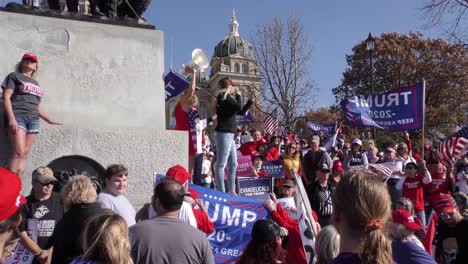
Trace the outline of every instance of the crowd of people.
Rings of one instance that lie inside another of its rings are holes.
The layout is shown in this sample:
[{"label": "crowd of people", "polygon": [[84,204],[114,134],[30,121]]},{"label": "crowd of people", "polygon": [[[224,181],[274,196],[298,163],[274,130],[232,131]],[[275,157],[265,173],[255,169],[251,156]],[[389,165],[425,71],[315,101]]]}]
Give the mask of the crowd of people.
[{"label": "crowd of people", "polygon": [[[273,135],[236,124],[236,116],[244,114],[254,102],[253,96],[244,104],[239,90],[229,78],[222,78],[219,83],[220,92],[217,98],[215,135],[212,139],[204,132],[202,136],[202,153],[197,155],[193,137],[189,137],[189,170],[179,165],[172,166],[155,186],[149,202],[137,211],[125,195],[131,172],[122,164],[109,165],[99,180],[102,189],[86,175],[75,175],[59,189],[59,193],[53,192],[57,179],[49,167],[36,168],[30,177],[32,189],[26,199],[21,193],[21,180],[28,152],[39,129],[39,117],[52,124],[61,124],[48,118],[40,104],[43,92],[33,77],[38,68],[38,57],[27,52],[19,63],[17,71],[8,75],[2,85],[9,134],[13,144],[13,154],[7,170],[0,167],[0,264],[13,255],[18,243],[30,253],[34,263],[72,263],[76,264],[109,263],[214,263],[214,256],[207,235],[212,234],[215,228],[201,200],[189,191],[189,182],[237,196],[236,179],[237,156],[250,156],[252,161],[252,177],[268,177],[262,166],[264,161],[281,160],[285,170],[284,177],[274,181],[275,187],[270,199],[263,202],[272,219],[256,221],[252,229],[251,240],[236,263],[308,263],[301,236],[298,219],[293,216],[294,210],[284,209],[278,199],[294,197],[303,184],[314,218],[317,223],[314,254],[316,263],[429,263],[452,264],[468,263],[468,208],[467,201],[468,157],[463,157],[455,162],[452,167],[445,167],[437,158],[434,146],[426,144],[423,153],[418,153],[406,132],[401,140],[379,152],[370,133],[362,137],[354,137],[347,141],[345,135],[340,133],[335,144],[326,147],[322,135],[313,132],[307,139],[296,135]],[[196,71],[187,69],[192,75],[192,84],[181,96],[175,111],[176,129],[190,131],[191,116],[196,116],[198,101],[195,92]]]}]

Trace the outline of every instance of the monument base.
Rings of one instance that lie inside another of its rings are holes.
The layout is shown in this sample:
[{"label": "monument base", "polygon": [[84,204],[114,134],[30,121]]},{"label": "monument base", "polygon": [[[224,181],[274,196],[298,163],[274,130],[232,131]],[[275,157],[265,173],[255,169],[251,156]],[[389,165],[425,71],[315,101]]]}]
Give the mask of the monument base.
[{"label": "monument base", "polygon": [[[42,107],[52,119],[64,122],[64,126],[50,126],[41,120],[41,131],[33,145],[23,178],[23,194],[29,194],[31,187],[31,173],[35,168],[46,165],[63,156],[78,155],[90,158],[105,167],[114,163],[121,163],[129,167],[129,186],[126,194],[135,207],[150,201],[153,188],[153,172],[164,172],[175,164],[188,165],[188,132],[165,130],[165,101],[163,80],[164,59],[163,32],[152,29],[139,28],[9,12],[0,11],[0,55],[0,78],[2,79],[14,69],[15,65],[26,51],[38,54],[39,60],[39,70],[36,78],[45,92],[42,102]],[[11,154],[11,146],[3,128],[3,105],[0,100],[0,165],[6,165]]]}]

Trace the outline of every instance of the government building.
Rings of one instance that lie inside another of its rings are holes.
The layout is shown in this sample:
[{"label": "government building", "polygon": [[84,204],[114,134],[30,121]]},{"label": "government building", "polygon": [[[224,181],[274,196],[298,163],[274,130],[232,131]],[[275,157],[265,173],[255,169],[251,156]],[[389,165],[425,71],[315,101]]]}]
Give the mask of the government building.
[{"label": "government building", "polygon": [[[196,93],[199,99],[199,112],[201,119],[205,119],[216,114],[216,96],[219,92],[218,81],[225,77],[228,77],[233,80],[235,86],[240,88],[245,103],[248,99],[251,92],[256,94],[256,106],[251,107],[253,118],[258,123],[263,123],[259,116],[260,116],[258,109],[260,105],[261,95],[261,88],[260,84],[261,78],[258,70],[258,66],[254,54],[253,46],[246,40],[241,37],[239,33],[239,24],[233,11],[229,27],[229,34],[226,36],[215,46],[213,55],[210,64],[210,73],[202,72],[197,75],[197,86],[201,88]],[[175,124],[175,120],[173,116],[173,112],[177,103],[178,97],[174,97],[166,103],[166,124],[168,128],[173,128]],[[213,130],[208,128],[209,131]]]}]

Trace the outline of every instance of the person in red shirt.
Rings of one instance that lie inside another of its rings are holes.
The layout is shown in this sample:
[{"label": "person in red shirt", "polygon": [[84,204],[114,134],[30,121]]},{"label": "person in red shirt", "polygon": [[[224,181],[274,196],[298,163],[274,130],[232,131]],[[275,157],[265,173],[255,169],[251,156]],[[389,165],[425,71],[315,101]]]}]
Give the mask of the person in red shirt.
[{"label": "person in red shirt", "polygon": [[422,166],[424,171],[424,176],[418,173],[418,166],[413,162],[406,163],[404,175],[399,181],[395,187],[399,190],[403,190],[403,197],[409,198],[414,204],[415,214],[419,217],[425,227],[426,225],[426,221],[424,207],[424,193],[423,184],[429,184],[432,180],[431,175],[427,169],[425,161],[421,161]]},{"label": "person in red shirt", "polygon": [[277,160],[280,158],[280,150],[279,152],[281,145],[281,138],[278,136],[272,136],[270,139],[270,143],[266,148],[263,153],[264,153],[265,159],[266,161]]},{"label": "person in red shirt", "polygon": [[[190,125],[189,114],[191,110],[197,111],[199,102],[197,97],[195,93],[196,89],[196,72],[192,69],[186,66],[185,71],[192,74],[192,79],[189,88],[184,91],[179,98],[178,102],[175,108],[173,113],[175,120],[175,125],[174,129],[181,131],[190,131]],[[189,151],[189,172],[192,172],[194,167],[195,161],[195,156],[196,152],[195,145],[191,136],[188,137]]]},{"label": "person in red shirt", "polygon": [[267,200],[263,203],[271,213],[273,219],[278,225],[287,229],[288,233],[289,241],[286,248],[287,252],[286,259],[287,263],[306,264],[307,260],[303,246],[298,223],[290,218],[287,213],[278,202],[275,195],[271,194],[272,200]]},{"label": "person in red shirt", "polygon": [[438,161],[436,151],[432,150],[432,146],[427,143],[424,147],[424,160],[426,161],[427,167],[432,178],[432,182],[424,185],[424,187],[428,195],[426,200],[430,200],[434,197],[437,197],[441,193],[449,195],[451,193],[455,192],[455,185],[451,177],[451,168],[447,169]]},{"label": "person in red shirt", "polygon": [[255,129],[252,133],[252,135],[253,141],[246,142],[243,144],[241,146],[238,150],[242,153],[243,157],[244,156],[252,155],[255,151],[257,151],[257,146],[267,144],[267,142],[263,139],[260,131],[256,130]]}]

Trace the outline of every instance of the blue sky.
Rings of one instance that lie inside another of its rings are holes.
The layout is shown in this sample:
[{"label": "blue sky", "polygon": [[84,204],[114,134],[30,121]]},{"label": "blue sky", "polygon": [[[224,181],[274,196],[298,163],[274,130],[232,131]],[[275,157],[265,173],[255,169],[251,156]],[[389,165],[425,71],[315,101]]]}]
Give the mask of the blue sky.
[{"label": "blue sky", "polygon": [[[228,25],[233,7],[236,9],[237,18],[240,24],[240,35],[249,40],[258,26],[270,22],[275,15],[285,18],[291,15],[301,17],[313,51],[313,55],[310,65],[310,78],[319,89],[319,97],[315,107],[328,106],[335,102],[330,89],[339,85],[346,66],[345,55],[351,53],[351,48],[360,41],[366,39],[369,32],[376,36],[384,32],[392,32],[407,33],[411,31],[420,31],[427,37],[437,37],[435,30],[424,30],[425,21],[423,14],[419,9],[423,6],[423,0],[292,0],[284,1],[272,0],[153,0],[145,15],[149,22],[164,32],[165,40],[165,60],[166,72],[169,68],[171,51],[170,46],[172,38],[173,48],[173,60],[174,68],[178,68],[190,58],[191,51],[196,48],[203,48],[211,57],[215,45],[228,34]],[[0,0],[4,4],[11,1],[5,0]]]},{"label": "blue sky", "polygon": [[305,30],[313,49],[313,57],[310,64],[310,70],[311,78],[319,89],[319,97],[315,107],[328,106],[335,102],[330,89],[339,85],[346,66],[345,55],[351,53],[351,48],[360,41],[367,38],[369,31],[374,35],[378,35],[384,32],[394,32],[407,33],[411,31],[421,31],[427,36],[433,37],[437,36],[432,30],[424,30],[425,21],[422,13],[419,9],[423,4],[423,0],[353,0],[325,0],[321,1],[313,0],[290,0],[286,1],[272,0],[200,0],[196,1],[180,0],[155,0],[145,14],[146,18],[160,30],[164,31],[165,37],[165,60],[166,70],[170,65],[170,44],[172,39],[174,67],[177,69],[190,58],[191,51],[195,48],[202,48],[212,57],[214,46],[227,35],[232,8],[236,8],[236,13],[240,26],[240,35],[248,39],[252,36],[258,26],[270,22],[275,15],[285,18],[291,15],[300,17],[304,24]]}]

